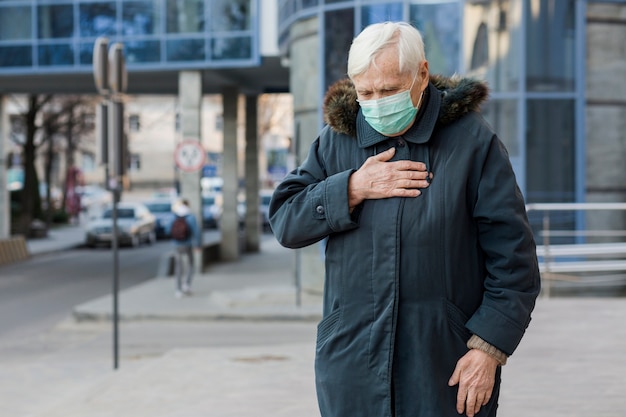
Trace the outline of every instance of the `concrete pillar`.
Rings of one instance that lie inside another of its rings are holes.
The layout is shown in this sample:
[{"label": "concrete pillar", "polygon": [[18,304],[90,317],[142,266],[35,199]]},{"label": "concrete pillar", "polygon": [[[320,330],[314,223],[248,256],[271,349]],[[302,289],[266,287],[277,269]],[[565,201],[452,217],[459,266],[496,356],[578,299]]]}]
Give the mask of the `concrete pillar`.
[{"label": "concrete pillar", "polygon": [[0,95],[0,239],[6,239],[10,237],[10,199],[7,184],[7,164],[5,146],[9,131],[8,119],[5,113],[4,96]]},{"label": "concrete pillar", "polygon": [[[179,93],[181,137],[182,140],[196,140],[201,142],[201,123],[202,101],[202,79],[201,72],[197,71],[183,71],[179,73],[179,82],[178,89]],[[202,173],[201,169],[197,171],[189,172],[179,171],[180,191],[180,196],[189,201],[190,209],[202,229],[202,209],[201,188],[200,181]],[[204,261],[202,251],[199,250],[194,253],[194,267],[197,273],[201,272]]]},{"label": "concrete pillar", "polygon": [[222,234],[220,249],[220,258],[225,261],[234,261],[239,259],[239,224],[237,212],[237,196],[239,188],[238,179],[239,175],[238,162],[237,137],[237,128],[238,98],[239,92],[237,86],[230,86],[222,88],[223,117],[223,211],[220,223]]},{"label": "concrete pillar", "polygon": [[[320,111],[321,107],[320,98],[320,92],[323,70],[320,66],[319,56],[321,37],[318,32],[319,22],[318,18],[305,19],[292,25],[290,37],[293,41],[290,48],[290,61],[292,65],[290,71],[290,90],[293,96],[294,104],[294,118],[296,147],[299,151],[296,156],[298,164],[304,161],[312,143],[318,135],[320,128]],[[303,291],[319,294],[323,289],[324,274],[323,244],[319,243],[298,250],[294,253],[297,259],[296,280],[300,280]]]},{"label": "concrete pillar", "polygon": [[245,153],[245,179],[246,205],[247,207],[245,221],[245,250],[248,252],[259,252],[260,248],[260,237],[261,229],[259,207],[259,157],[257,108],[258,98],[255,94],[254,96],[247,96],[245,110],[246,114],[245,133],[246,142]]}]

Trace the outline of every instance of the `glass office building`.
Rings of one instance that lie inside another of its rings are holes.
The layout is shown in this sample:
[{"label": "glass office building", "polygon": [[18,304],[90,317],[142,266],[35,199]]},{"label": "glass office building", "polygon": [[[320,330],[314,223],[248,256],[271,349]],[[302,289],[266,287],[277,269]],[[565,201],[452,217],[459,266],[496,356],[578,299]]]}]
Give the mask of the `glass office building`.
[{"label": "glass office building", "polygon": [[319,30],[322,46],[319,54],[320,94],[336,80],[346,76],[347,51],[355,34],[371,23],[389,20],[401,20],[413,23],[423,34],[431,72],[447,75],[458,73],[485,79],[491,88],[490,99],[483,112],[507,146],[519,182],[528,202],[567,202],[584,200],[585,186],[585,149],[584,136],[585,104],[585,2],[574,0],[492,0],[474,1],[452,0],[427,1],[417,0],[393,1],[279,0],[279,47],[287,56],[296,41],[292,35],[296,26],[314,19]]},{"label": "glass office building", "polygon": [[48,72],[91,72],[93,46],[97,37],[106,36],[113,42],[124,43],[128,69],[158,70],[175,69],[241,67],[258,65],[260,60],[258,44],[258,0],[117,0],[113,1],[91,0],[2,0],[0,4],[0,74],[40,74]]}]

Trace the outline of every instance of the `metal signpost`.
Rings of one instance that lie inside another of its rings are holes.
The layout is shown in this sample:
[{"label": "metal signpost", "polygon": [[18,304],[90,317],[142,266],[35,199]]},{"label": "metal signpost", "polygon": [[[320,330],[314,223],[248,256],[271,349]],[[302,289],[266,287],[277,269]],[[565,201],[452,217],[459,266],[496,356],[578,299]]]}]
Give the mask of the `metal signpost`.
[{"label": "metal signpost", "polygon": [[[112,217],[113,224],[111,245],[113,254],[113,281],[112,285],[113,299],[113,366],[116,370],[119,365],[119,312],[118,308],[119,278],[117,207],[121,197],[122,183],[126,165],[126,150],[123,124],[124,114],[122,95],[126,90],[127,76],[122,43],[115,43],[109,49],[107,37],[100,37],[95,41],[93,53],[93,66],[94,78],[97,89],[104,99],[100,106],[99,128],[101,144],[101,162],[105,167],[105,181],[107,189],[113,194]],[[113,134],[113,140],[109,142],[109,130]],[[111,129],[109,129],[109,121],[111,125]]]}]

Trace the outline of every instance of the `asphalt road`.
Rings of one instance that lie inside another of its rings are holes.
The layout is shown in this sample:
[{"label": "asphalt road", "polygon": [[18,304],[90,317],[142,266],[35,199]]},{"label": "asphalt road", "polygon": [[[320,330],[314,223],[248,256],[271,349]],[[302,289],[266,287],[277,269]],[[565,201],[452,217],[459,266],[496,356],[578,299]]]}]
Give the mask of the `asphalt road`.
[{"label": "asphalt road", "polygon": [[[85,248],[59,252],[38,256],[23,262],[0,267],[0,338],[22,336],[37,333],[67,316],[75,305],[85,302],[112,292],[114,271],[113,266],[113,252],[106,248],[89,249]],[[118,252],[119,260],[119,286],[120,290],[155,277],[160,256],[171,248],[169,241],[160,241],[151,246],[144,245],[137,248],[120,248]]]}]

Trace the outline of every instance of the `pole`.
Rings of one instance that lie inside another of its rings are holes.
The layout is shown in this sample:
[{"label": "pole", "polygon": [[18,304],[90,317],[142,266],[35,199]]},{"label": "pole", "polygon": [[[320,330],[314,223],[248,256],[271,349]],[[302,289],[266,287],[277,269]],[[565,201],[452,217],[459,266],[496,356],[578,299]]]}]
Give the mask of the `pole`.
[{"label": "pole", "polygon": [[113,206],[112,210],[113,230],[112,242],[113,260],[113,280],[112,284],[113,302],[113,368],[118,370],[119,364],[119,313],[118,308],[119,304],[118,300],[119,286],[119,262],[118,239],[117,206],[119,195],[117,186],[112,190],[113,196]]}]

